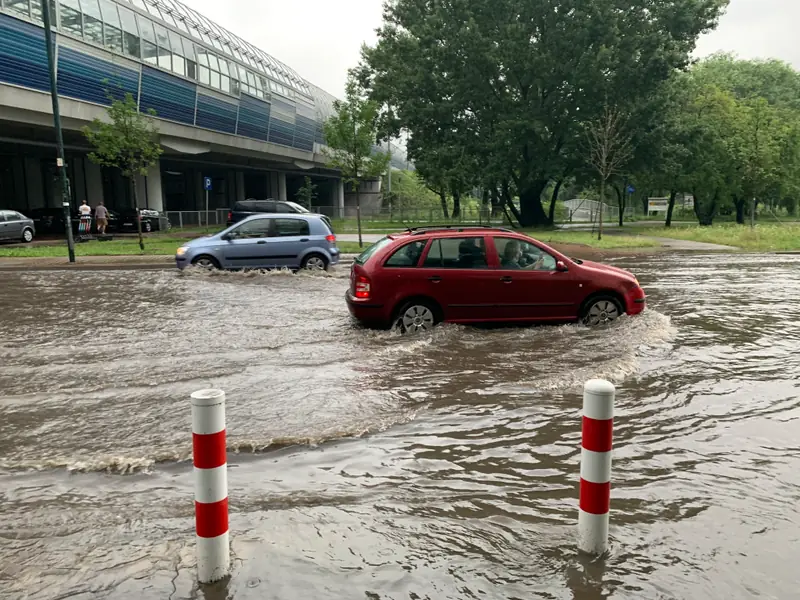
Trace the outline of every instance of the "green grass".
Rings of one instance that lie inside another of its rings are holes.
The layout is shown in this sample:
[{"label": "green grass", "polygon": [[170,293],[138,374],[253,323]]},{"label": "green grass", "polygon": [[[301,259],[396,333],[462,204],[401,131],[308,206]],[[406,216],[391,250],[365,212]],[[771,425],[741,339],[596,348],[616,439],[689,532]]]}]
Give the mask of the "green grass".
[{"label": "green grass", "polygon": [[525,232],[538,240],[548,244],[578,244],[600,249],[645,248],[662,246],[658,241],[635,235],[604,235],[601,241],[597,239],[597,234],[581,231],[530,230]]},{"label": "green grass", "polygon": [[800,250],[800,224],[794,223],[780,225],[776,224],[757,224],[753,230],[748,226],[725,223],[710,227],[688,226],[665,228],[650,228],[640,230],[643,234],[669,238],[726,245],[750,251],[795,251]]}]

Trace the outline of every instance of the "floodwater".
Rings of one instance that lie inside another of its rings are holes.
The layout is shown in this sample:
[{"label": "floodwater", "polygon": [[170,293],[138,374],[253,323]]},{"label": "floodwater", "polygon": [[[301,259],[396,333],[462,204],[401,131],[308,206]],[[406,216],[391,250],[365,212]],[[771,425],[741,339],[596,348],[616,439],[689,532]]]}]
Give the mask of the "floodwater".
[{"label": "floodwater", "polygon": [[[615,262],[634,271],[650,295],[649,311],[601,330],[564,326],[485,330],[443,325],[430,336],[411,338],[353,327],[343,304],[346,276],[146,272],[68,272],[0,273],[0,597],[14,600],[124,598],[165,600],[179,598],[308,600],[677,598],[681,599],[796,598],[800,557],[800,303],[800,259],[788,256],[658,255]],[[227,391],[233,577],[203,588],[194,582],[193,499],[189,394],[210,385]],[[612,495],[612,548],[604,559],[590,560],[575,551],[582,382],[598,375],[618,384]]]}]

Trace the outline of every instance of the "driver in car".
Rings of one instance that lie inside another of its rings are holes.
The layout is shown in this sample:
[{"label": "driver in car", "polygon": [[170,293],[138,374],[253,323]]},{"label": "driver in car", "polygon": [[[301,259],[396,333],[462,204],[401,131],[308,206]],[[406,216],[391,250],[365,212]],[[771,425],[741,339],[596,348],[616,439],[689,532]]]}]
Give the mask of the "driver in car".
[{"label": "driver in car", "polygon": [[534,261],[532,258],[523,260],[523,253],[520,241],[512,240],[506,243],[501,261],[501,267],[508,269],[516,269],[535,270],[544,268],[544,257],[540,252],[538,259]]}]

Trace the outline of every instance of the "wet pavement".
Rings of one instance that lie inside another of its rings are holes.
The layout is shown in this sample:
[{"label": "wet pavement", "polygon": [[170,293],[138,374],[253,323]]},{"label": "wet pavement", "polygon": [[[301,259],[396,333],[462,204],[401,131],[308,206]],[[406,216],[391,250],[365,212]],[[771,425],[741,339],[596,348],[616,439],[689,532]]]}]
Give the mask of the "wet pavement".
[{"label": "wet pavement", "polygon": [[[800,397],[800,309],[798,305],[800,256],[680,255],[618,260],[613,263],[634,270],[651,297],[646,313],[597,331],[573,325],[489,330],[443,325],[430,336],[411,338],[353,327],[342,301],[347,275],[119,271],[0,273],[0,599],[184,598],[283,599],[654,598],[795,598],[800,543]],[[189,393],[210,385],[227,391],[233,577],[222,584],[203,588],[194,583],[193,504]],[[575,553],[581,384],[596,375],[619,384],[612,486],[612,548],[606,560],[589,560]]]}]

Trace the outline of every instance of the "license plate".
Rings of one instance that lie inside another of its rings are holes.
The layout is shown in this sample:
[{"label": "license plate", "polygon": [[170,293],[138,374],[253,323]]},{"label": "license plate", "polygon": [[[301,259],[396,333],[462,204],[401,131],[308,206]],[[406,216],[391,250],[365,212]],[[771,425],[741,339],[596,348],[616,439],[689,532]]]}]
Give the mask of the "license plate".
[{"label": "license plate", "polygon": [[122,224],[125,226],[131,226],[134,224],[130,222],[126,222]]}]

